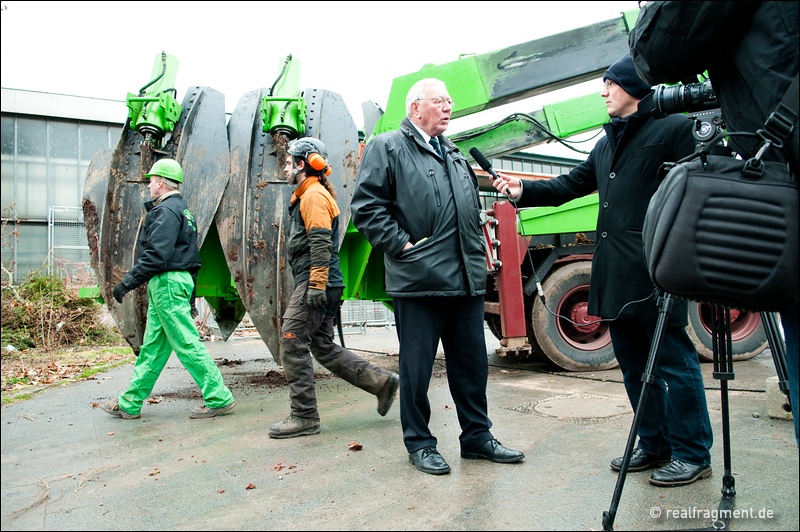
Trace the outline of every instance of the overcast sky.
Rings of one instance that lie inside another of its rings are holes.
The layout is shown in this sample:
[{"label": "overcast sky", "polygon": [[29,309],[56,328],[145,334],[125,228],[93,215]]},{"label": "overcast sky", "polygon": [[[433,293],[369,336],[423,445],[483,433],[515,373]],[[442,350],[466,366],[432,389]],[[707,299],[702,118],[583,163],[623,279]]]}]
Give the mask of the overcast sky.
[{"label": "overcast sky", "polygon": [[[2,87],[120,100],[149,82],[153,64],[163,50],[180,61],[176,83],[178,101],[182,100],[188,87],[197,85],[211,87],[225,94],[226,110],[231,113],[244,93],[273,84],[287,55],[301,63],[301,85],[305,88],[326,89],[341,94],[359,130],[363,127],[361,104],[372,99],[384,109],[393,78],[415,72],[428,63],[439,65],[456,60],[463,54],[482,54],[523,42],[621,16],[622,11],[639,9],[637,1],[417,2],[226,2],[22,1],[8,0],[0,2]],[[582,92],[543,96],[518,110],[527,111],[598,88],[597,83]],[[452,124],[448,134],[479,125],[472,116]]]}]

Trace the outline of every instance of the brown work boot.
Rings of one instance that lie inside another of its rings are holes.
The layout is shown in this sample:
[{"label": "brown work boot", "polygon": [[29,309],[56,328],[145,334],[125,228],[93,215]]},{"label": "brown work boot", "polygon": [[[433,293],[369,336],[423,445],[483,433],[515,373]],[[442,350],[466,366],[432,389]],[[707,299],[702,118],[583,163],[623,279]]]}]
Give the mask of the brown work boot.
[{"label": "brown work boot", "polygon": [[235,406],[235,402],[232,402],[220,408],[210,408],[206,406],[196,407],[190,410],[189,417],[193,419],[202,419],[211,418],[231,411]]},{"label": "brown work boot", "polygon": [[399,376],[393,372],[383,387],[377,395],[378,403],[377,411],[381,416],[385,416],[388,412],[395,398],[396,393],[399,386]]},{"label": "brown work boot", "polygon": [[269,437],[279,439],[303,436],[317,434],[320,432],[320,424],[319,420],[304,419],[291,415],[281,422],[271,425],[268,430]]},{"label": "brown work boot", "polygon": [[140,413],[135,414],[131,414],[121,409],[118,404],[118,400],[108,400],[100,404],[101,409],[107,413],[113,416],[118,417],[125,419],[135,419],[140,418]]}]

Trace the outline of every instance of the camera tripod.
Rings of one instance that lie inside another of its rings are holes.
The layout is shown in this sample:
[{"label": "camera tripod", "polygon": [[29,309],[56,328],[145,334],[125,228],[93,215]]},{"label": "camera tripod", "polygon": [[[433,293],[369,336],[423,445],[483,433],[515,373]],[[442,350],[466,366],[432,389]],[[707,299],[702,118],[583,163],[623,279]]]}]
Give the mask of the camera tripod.
[{"label": "camera tripod", "polygon": [[[729,409],[728,394],[728,381],[734,379],[730,312],[729,308],[714,305],[712,315],[713,375],[715,379],[720,380],[722,416],[724,473],[722,481],[722,497],[718,506],[718,518],[713,521],[711,526],[701,530],[726,530],[734,507],[735,495],[735,481],[731,470]],[[628,438],[619,474],[609,510],[603,513],[603,530],[612,531],[615,518],[641,420],[649,389],[654,381],[654,370],[664,331],[672,308],[674,295],[659,291],[658,304],[659,312],[654,336],[642,380],[643,385]],[[780,388],[785,394],[788,389],[784,347],[774,313],[762,312],[761,317],[779,379]]]}]

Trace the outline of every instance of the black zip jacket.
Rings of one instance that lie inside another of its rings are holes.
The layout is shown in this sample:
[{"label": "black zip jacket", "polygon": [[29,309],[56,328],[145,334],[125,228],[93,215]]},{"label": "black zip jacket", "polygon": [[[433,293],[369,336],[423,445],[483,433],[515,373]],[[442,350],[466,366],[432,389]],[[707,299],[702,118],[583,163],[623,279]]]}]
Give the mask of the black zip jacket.
[{"label": "black zip jacket", "polygon": [[138,245],[140,254],[135,265],[124,277],[122,282],[130,291],[147,282],[156,275],[168,271],[186,271],[195,276],[200,269],[201,263],[197,241],[197,229],[194,217],[179,192],[166,196],[162,196],[159,200],[144,202],[147,213],[143,229],[139,236]]}]

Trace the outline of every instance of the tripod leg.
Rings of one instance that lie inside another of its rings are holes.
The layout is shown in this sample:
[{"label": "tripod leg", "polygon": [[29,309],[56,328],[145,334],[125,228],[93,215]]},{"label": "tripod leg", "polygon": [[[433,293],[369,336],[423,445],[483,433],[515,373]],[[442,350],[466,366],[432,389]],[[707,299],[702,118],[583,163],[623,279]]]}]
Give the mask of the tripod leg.
[{"label": "tripod leg", "polygon": [[730,316],[730,308],[715,306],[712,319],[714,378],[720,381],[722,415],[724,470],[723,478],[722,497],[718,506],[718,518],[713,522],[712,527],[718,530],[727,529],[729,520],[735,503],[735,481],[732,474],[730,444],[730,425],[728,387],[728,380],[734,380],[732,338]]},{"label": "tripod leg", "polygon": [[643,385],[632,423],[615,488],[609,510],[603,513],[603,530],[612,531],[615,518],[635,443],[639,427],[641,423],[641,415],[644,411],[649,389],[655,379],[653,373],[664,332],[673,304],[672,294],[665,293],[658,298],[659,308],[659,314],[646,366],[642,378]]},{"label": "tripod leg", "polygon": [[772,355],[777,375],[779,379],[779,387],[782,392],[788,396],[789,392],[787,367],[786,366],[786,353],[785,346],[780,335],[778,322],[775,314],[770,312],[761,312],[761,317]]}]

